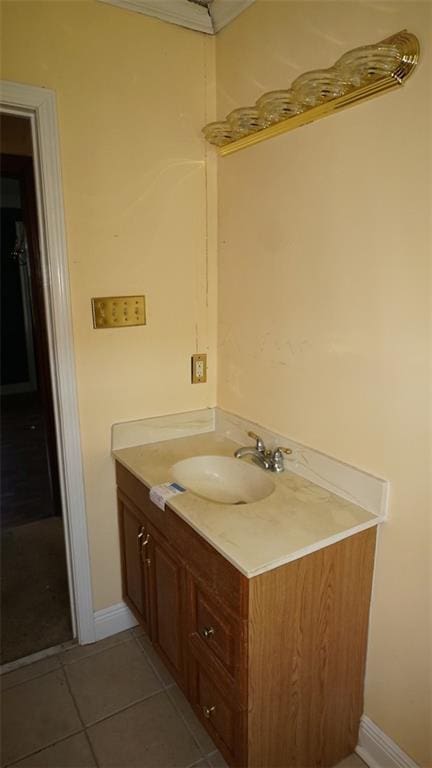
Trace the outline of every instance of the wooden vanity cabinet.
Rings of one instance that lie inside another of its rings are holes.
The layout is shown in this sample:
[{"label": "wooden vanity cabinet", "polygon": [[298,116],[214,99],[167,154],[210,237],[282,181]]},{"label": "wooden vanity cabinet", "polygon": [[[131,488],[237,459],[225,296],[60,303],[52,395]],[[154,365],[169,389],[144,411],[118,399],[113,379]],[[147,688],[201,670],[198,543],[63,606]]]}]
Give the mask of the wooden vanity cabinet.
[{"label": "wooden vanity cabinet", "polygon": [[167,506],[163,512],[150,502],[148,489],[117,462],[117,474],[124,599],[148,633],[157,651],[182,687],[193,708],[230,765],[247,768],[300,768],[333,766],[355,749],[363,706],[363,686],[376,531],[374,527],[248,580]]}]

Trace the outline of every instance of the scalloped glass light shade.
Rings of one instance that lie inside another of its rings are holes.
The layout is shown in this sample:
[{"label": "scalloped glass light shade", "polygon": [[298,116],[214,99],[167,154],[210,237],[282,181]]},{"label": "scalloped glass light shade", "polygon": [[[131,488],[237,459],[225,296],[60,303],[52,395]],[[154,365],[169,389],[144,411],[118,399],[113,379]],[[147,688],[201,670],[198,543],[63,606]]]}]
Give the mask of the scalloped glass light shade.
[{"label": "scalloped glass light shade", "polygon": [[319,70],[309,72],[302,75],[293,82],[292,88],[297,98],[304,107],[313,107],[328,101],[342,96],[352,89],[353,85],[338,72],[333,69]]},{"label": "scalloped glass light shade", "polygon": [[206,139],[219,147],[219,154],[223,156],[294,129],[403,85],[417,65],[420,53],[420,45],[416,36],[405,29],[377,43],[357,48],[346,53],[330,68],[306,72],[298,77],[288,89],[271,91],[262,95],[254,105],[233,110],[223,121],[206,126],[203,130]]},{"label": "scalloped glass light shade", "polygon": [[402,60],[402,55],[395,46],[389,45],[383,45],[381,46],[366,46],[355,49],[343,55],[336,63],[334,69],[338,71],[342,77],[351,82],[354,87],[358,87],[370,83],[387,76],[391,76],[398,67]]},{"label": "scalloped glass light shade", "polygon": [[256,105],[265,125],[271,125],[301,112],[302,107],[295,95],[290,88],[289,90],[277,90],[266,93],[257,100]]},{"label": "scalloped glass light shade", "polygon": [[247,135],[255,131],[262,129],[265,125],[264,121],[257,108],[253,107],[247,107],[245,108],[239,108],[234,110],[228,115],[226,119],[232,130],[233,135],[237,138]]},{"label": "scalloped glass light shade", "polygon": [[218,121],[208,124],[203,130],[203,134],[209,143],[219,146],[223,146],[233,140],[234,136],[231,128],[227,121]]}]

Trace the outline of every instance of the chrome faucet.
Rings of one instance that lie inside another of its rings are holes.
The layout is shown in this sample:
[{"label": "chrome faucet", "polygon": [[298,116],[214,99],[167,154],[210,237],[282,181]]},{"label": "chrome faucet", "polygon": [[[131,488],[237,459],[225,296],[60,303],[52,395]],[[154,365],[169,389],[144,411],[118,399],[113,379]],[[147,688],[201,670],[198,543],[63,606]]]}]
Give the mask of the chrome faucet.
[{"label": "chrome faucet", "polygon": [[266,448],[262,439],[251,430],[247,435],[256,441],[256,445],[242,447],[236,450],[234,454],[235,458],[242,458],[248,456],[252,456],[253,460],[266,470],[270,470],[277,473],[284,471],[284,461],[283,454],[292,454],[292,449],[281,447],[271,450]]}]

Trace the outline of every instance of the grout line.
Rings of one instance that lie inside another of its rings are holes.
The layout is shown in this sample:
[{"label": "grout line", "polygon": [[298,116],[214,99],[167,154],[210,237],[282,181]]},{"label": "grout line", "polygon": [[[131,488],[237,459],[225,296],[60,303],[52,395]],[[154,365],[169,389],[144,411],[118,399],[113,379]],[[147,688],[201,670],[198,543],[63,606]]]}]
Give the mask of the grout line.
[{"label": "grout line", "polygon": [[56,671],[62,670],[71,665],[99,654],[106,650],[110,650],[118,645],[130,642],[130,637],[119,640],[98,650],[94,650],[88,654],[77,659],[66,662],[62,659],[62,655],[67,652],[76,648],[81,647],[74,642],[70,644],[63,644],[54,647],[46,652],[39,652],[31,656],[18,660],[7,665],[3,665],[0,669],[0,683],[2,677],[25,667],[30,667],[35,664],[48,658],[57,658],[59,665],[57,668],[40,673],[21,681],[11,684],[5,691],[39,678]]},{"label": "grout line", "polygon": [[98,760],[89,735],[87,729],[85,729],[84,732],[85,737],[89,746],[91,753],[95,762],[96,768],[99,768],[99,764],[100,765]]},{"label": "grout line", "polygon": [[150,699],[161,694],[165,694],[167,692],[163,689],[158,689],[160,690],[155,691],[150,694],[139,699],[133,701],[123,707],[108,714],[98,719],[93,721],[85,726],[87,730],[100,723],[126,711],[137,705]]},{"label": "grout line", "polygon": [[[189,732],[193,740],[197,746],[200,753],[202,757],[199,759],[207,758],[207,754],[213,754],[213,750],[211,753],[205,753],[204,749],[201,746],[197,737],[194,733],[191,726],[190,726],[186,717],[181,710],[177,705],[173,699],[168,694],[168,697],[174,709],[183,722],[186,728]],[[189,702],[186,700],[191,709],[193,716],[196,717],[196,716]],[[202,727],[200,721],[196,718],[201,728]],[[182,694],[184,693],[179,689]],[[172,689],[175,686],[171,686]]]},{"label": "grout line", "polygon": [[[13,683],[6,688],[2,688],[3,694],[7,691],[30,682],[34,680],[39,679],[54,672],[62,671],[62,666],[60,661],[58,658],[59,666],[41,673],[32,676],[20,681]],[[5,678],[8,674],[12,674],[15,670],[11,670],[13,671],[7,673],[3,673],[0,677],[0,686],[1,684],[1,679],[4,674]],[[26,666],[32,666],[32,664],[28,664],[16,669],[22,669]],[[54,654],[49,658],[54,658],[57,656]],[[38,663],[37,661],[32,663]]]},{"label": "grout line", "polygon": [[83,726],[83,730],[89,746],[92,755],[95,762],[96,766],[100,766],[87,732],[86,725],[83,719],[77,702],[75,696],[73,692],[65,669],[63,667],[63,672],[66,682],[66,684],[75,707],[76,708],[79,719]]},{"label": "grout line", "polygon": [[[70,734],[47,744],[39,749],[21,756],[11,763],[6,764],[4,768],[11,767],[22,760],[39,753],[46,749],[64,741],[73,736],[82,733],[84,734],[97,768],[99,764],[87,729],[130,709],[138,704],[161,694],[165,694],[175,712],[184,724],[197,747],[201,757],[188,767],[193,768],[203,760],[207,761],[207,755],[214,755],[218,750],[205,753],[182,712],[169,695],[168,691],[176,686],[176,682],[165,684],[160,674],[148,656],[144,647],[139,641],[140,635],[134,634],[132,628],[128,635],[114,643],[79,659],[65,664],[59,656],[58,660],[61,665],[57,668],[10,686],[12,688],[60,671],[62,673],[82,727]],[[132,638],[154,673],[162,688],[148,695],[136,700],[121,708],[110,713],[99,719],[86,725],[84,721],[70,683],[67,672],[69,666],[97,655],[105,650],[109,650],[116,646],[130,642]],[[52,656],[59,654],[48,654]],[[29,664],[21,666],[29,666]]]},{"label": "grout line", "polygon": [[65,679],[66,685],[74,705],[77,712],[78,717],[82,725],[84,730],[85,730],[86,726],[82,717],[76,700],[71,687],[70,682],[66,673],[66,671],[63,667],[62,671]]},{"label": "grout line", "polygon": [[1,768],[8,768],[15,765],[23,760],[28,758],[39,753],[68,739],[80,734],[84,732],[84,730],[80,729],[60,738],[43,746],[32,752],[22,755],[12,762],[4,764]]},{"label": "grout line", "polygon": [[[163,686],[163,691],[168,694],[168,698],[174,710],[182,721],[197,747],[202,757],[189,768],[192,768],[198,761],[198,763],[204,758],[206,758],[206,754],[200,744],[197,738],[181,710],[176,704],[175,702],[168,693],[169,690],[178,687],[176,682],[165,684],[156,667],[152,663],[151,659],[147,655],[144,646],[139,641],[138,636],[135,636],[135,640],[140,650],[155,673]],[[193,714],[196,718],[195,714],[191,708]],[[163,664],[162,659],[161,662]]]},{"label": "grout line", "polygon": [[[97,646],[99,642],[104,642],[105,639],[101,641],[97,641],[96,643],[89,644],[89,649],[93,649],[87,654],[83,655],[78,658],[67,661],[62,658],[62,654],[59,654],[59,660],[63,669],[69,666],[92,657],[98,655],[103,652],[108,650],[112,650],[113,648],[126,643],[130,641],[131,634],[129,636],[117,641],[113,640],[112,644],[107,644],[97,650],[95,646]],[[87,646],[79,646],[78,644],[77,648],[81,647],[85,648]],[[66,653],[69,650],[74,650],[72,649],[66,649]],[[115,638],[116,634],[111,637]]]},{"label": "grout line", "polygon": [[207,767],[209,768],[209,764],[207,760],[202,758],[199,759],[192,764],[186,767],[189,768],[194,768],[197,766],[199,766],[204,762]]},{"label": "grout line", "polygon": [[78,647],[76,641],[73,640],[68,642],[42,650],[30,655],[21,658],[11,662],[6,663],[0,666],[0,677],[14,671],[46,659],[75,647]]},{"label": "grout line", "polygon": [[[161,684],[164,691],[176,684],[175,682],[167,684],[163,679],[161,675],[149,656],[148,655],[143,645],[139,641],[139,637],[134,636],[134,639],[140,651],[144,656],[147,662]],[[163,664],[162,660],[159,661]],[[169,670],[166,671],[169,673]]]},{"label": "grout line", "polygon": [[[197,747],[202,757],[192,765],[207,757],[207,754],[201,746],[198,740],[181,709],[177,706],[175,702],[168,693],[169,690],[178,687],[176,682],[174,682],[166,685],[156,667],[152,663],[151,659],[147,656],[145,648],[139,641],[139,636],[135,636],[135,640],[140,650],[155,673],[163,686],[163,691],[168,694],[168,698],[174,710],[182,721]],[[191,706],[191,710],[194,717],[196,716]],[[211,755],[216,750],[212,750]],[[143,636],[147,636],[145,632]],[[163,664],[162,660],[159,661]]]}]

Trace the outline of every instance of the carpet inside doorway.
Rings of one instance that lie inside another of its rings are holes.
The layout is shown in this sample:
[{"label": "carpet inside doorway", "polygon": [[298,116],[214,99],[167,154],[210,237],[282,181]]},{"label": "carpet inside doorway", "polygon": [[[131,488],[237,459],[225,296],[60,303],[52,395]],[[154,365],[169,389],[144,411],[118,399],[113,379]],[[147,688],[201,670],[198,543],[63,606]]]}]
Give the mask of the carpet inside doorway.
[{"label": "carpet inside doorway", "polygon": [[62,518],[52,516],[32,523],[4,529],[1,533],[1,596],[2,610],[1,633],[1,665],[42,650],[71,640],[72,633],[63,526]]}]

